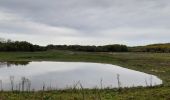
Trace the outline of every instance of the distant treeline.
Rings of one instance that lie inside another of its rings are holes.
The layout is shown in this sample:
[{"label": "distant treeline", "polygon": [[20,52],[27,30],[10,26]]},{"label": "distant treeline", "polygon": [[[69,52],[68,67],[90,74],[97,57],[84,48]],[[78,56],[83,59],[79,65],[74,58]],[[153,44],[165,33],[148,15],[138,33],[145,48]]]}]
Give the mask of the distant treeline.
[{"label": "distant treeline", "polygon": [[42,51],[47,50],[45,48],[37,45],[34,45],[28,42],[24,41],[0,41],[0,51],[32,51],[30,52],[37,51]]},{"label": "distant treeline", "polygon": [[46,49],[49,50],[64,50],[79,51],[94,52],[127,52],[128,51],[128,47],[125,45],[113,44],[115,45],[111,45],[99,46],[88,46],[74,45],[50,45],[46,46]]},{"label": "distant treeline", "polygon": [[30,52],[39,51],[54,50],[65,50],[78,51],[93,52],[126,52],[128,51],[128,47],[125,45],[121,45],[117,44],[113,45],[97,46],[88,46],[72,45],[52,45],[44,46],[34,45],[28,42],[24,41],[0,41],[0,51],[32,51]]},{"label": "distant treeline", "polygon": [[0,39],[0,51],[26,51],[30,52],[39,51],[56,50],[67,50],[76,51],[93,52],[148,52],[165,53],[170,53],[170,43],[162,44],[155,44],[144,46],[128,47],[125,45],[114,44],[112,45],[96,46],[89,46],[73,45],[50,45],[44,46],[34,45],[28,42],[24,41],[18,41],[4,40]]}]

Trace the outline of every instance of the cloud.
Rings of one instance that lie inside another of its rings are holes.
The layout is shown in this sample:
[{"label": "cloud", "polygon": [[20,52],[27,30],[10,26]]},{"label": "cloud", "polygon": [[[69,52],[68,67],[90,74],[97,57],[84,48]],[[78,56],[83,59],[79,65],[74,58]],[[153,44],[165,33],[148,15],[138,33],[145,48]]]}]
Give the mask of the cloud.
[{"label": "cloud", "polygon": [[0,25],[2,29],[1,28],[1,32],[8,32],[8,34],[12,34],[13,32],[17,31],[18,34],[28,34],[45,35],[53,35],[58,34],[56,35],[61,36],[72,35],[70,36],[79,35],[77,34],[81,32],[79,32],[76,30],[70,28],[62,27],[58,27],[50,26],[45,24],[32,22],[33,21],[26,20],[20,17],[21,16],[15,16],[17,15],[1,12],[0,13]]},{"label": "cloud", "polygon": [[99,45],[117,43],[125,44],[130,45],[137,45],[153,43],[162,42],[170,42],[168,37],[170,37],[169,33],[170,23],[170,1],[168,0],[49,0],[51,1],[43,0],[0,0],[0,34],[2,37],[15,39],[16,40],[27,40],[31,42],[36,43],[43,45],[50,43],[59,44],[70,44]]}]

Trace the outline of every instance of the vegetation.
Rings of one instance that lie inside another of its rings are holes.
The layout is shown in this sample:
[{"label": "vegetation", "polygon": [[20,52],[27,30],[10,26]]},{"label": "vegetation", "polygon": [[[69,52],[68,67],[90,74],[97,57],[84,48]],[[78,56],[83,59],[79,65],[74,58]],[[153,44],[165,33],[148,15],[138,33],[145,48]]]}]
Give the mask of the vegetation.
[{"label": "vegetation", "polygon": [[13,51],[27,51],[31,52],[40,51],[57,50],[65,50],[76,51],[93,52],[146,52],[163,53],[170,53],[170,43],[162,44],[155,44],[144,46],[129,47],[125,45],[115,44],[111,45],[97,46],[89,46],[73,45],[50,45],[44,46],[34,45],[28,42],[24,41],[17,41],[5,40],[0,38],[0,51],[6,51],[4,52]]},{"label": "vegetation", "polygon": [[97,46],[88,46],[72,45],[49,45],[45,47],[40,46],[36,45],[34,45],[25,41],[20,41],[22,42],[16,41],[8,41],[6,42],[0,42],[0,51],[28,51],[32,52],[37,51],[55,50],[64,50],[79,51],[94,52],[127,52],[128,50],[127,46],[123,45],[117,45],[119,44],[113,45]]},{"label": "vegetation", "polygon": [[0,100],[169,100],[170,97],[169,92],[170,94],[170,89],[168,88],[163,87],[147,88],[142,88],[138,87],[140,88],[133,88],[129,89],[127,88],[120,91],[116,89],[111,89],[99,90],[95,89],[91,90],[76,90],[72,89],[66,90],[50,91],[28,92],[1,92],[0,95]]},{"label": "vegetation", "polygon": [[87,46],[73,45],[49,45],[46,47],[48,51],[49,50],[65,50],[78,51],[93,52],[127,52],[128,50],[127,46],[125,45],[113,44],[115,45],[111,45],[99,46]]},{"label": "vegetation", "polygon": [[162,53],[170,53],[170,43],[166,43],[164,44],[155,44],[144,46],[130,47],[129,46],[129,51],[134,52],[149,52]]},{"label": "vegetation", "polygon": [[0,51],[31,51],[29,52],[38,51],[44,51],[45,49],[46,48],[36,45],[34,45],[25,41],[20,41],[22,42],[16,41],[12,42],[14,41],[8,41],[6,42],[0,42]]},{"label": "vegetation", "polygon": [[83,52],[63,51],[59,51],[53,50],[55,51],[33,52],[0,52],[0,61],[76,61],[106,63],[108,63],[122,66],[128,68],[144,72],[155,75],[162,79],[163,80],[163,84],[162,86],[150,87],[138,87],[134,88],[114,89],[105,89],[99,90],[95,89],[91,90],[83,90],[85,89],[76,90],[72,89],[68,90],[44,91],[34,92],[1,92],[0,93],[1,100],[18,100],[18,98],[21,100],[25,99],[26,100],[80,100],[114,100],[112,99],[121,100],[169,100],[170,98],[170,94],[169,96],[170,90],[170,54],[168,53],[147,53],[137,52],[133,53],[133,52],[118,53],[96,52]]}]

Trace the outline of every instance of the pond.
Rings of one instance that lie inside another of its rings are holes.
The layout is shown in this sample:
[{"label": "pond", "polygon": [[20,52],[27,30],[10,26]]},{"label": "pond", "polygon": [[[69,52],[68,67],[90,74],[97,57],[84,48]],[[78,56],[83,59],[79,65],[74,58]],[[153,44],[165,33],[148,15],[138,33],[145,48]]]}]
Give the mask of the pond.
[{"label": "pond", "polygon": [[125,87],[129,87],[158,85],[162,84],[162,80],[161,80],[157,77],[153,75],[143,73],[143,72],[136,71],[124,68],[119,66],[108,64],[95,63],[79,62],[57,62],[44,61],[40,62],[1,62],[0,65],[0,89],[7,90],[39,90],[45,89],[43,90],[58,89],[79,88],[81,87],[86,88],[110,88]]}]

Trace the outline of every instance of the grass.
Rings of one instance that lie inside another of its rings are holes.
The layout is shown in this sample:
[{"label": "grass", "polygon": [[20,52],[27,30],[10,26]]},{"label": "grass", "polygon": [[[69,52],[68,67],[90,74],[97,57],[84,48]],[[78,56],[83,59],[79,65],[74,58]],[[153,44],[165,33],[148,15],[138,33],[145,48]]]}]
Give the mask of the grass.
[{"label": "grass", "polygon": [[0,100],[31,100],[84,100],[115,100],[113,99],[120,100],[169,100],[170,98],[170,53],[100,53],[82,52],[60,51],[48,51],[44,52],[0,52],[0,61],[68,61],[87,62],[91,62],[106,63],[118,65],[127,68],[140,71],[158,76],[160,78],[164,81],[162,86],[152,87],[143,87],[129,88],[119,90],[115,89],[93,90],[71,90],[55,91],[51,91],[41,92],[43,91],[35,92],[20,92],[22,93],[14,92],[0,92]]}]

